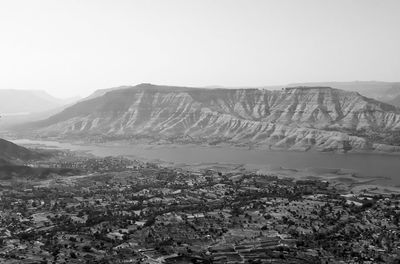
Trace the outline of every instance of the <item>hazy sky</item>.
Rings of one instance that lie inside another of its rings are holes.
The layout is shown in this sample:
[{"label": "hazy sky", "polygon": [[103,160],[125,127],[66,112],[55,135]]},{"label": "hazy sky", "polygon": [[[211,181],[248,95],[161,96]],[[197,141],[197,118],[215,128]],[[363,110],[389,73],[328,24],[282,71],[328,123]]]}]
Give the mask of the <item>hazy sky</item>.
[{"label": "hazy sky", "polygon": [[195,0],[25,0],[0,0],[0,89],[43,89],[57,96],[86,95],[97,89],[145,82],[193,86],[221,85],[226,86],[261,86],[296,82],[369,80],[400,81],[400,0]]}]

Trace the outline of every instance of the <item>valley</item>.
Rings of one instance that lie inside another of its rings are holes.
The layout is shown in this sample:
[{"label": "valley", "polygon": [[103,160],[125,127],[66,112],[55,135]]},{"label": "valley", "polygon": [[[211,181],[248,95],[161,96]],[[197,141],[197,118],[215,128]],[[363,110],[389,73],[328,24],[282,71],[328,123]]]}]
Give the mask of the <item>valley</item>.
[{"label": "valley", "polygon": [[2,0],[0,6],[1,35],[0,55],[0,264],[369,264],[400,264],[400,33],[400,1],[388,0],[321,1],[317,0],[219,1],[154,0],[150,1],[56,1]]},{"label": "valley", "polygon": [[357,93],[326,87],[298,87],[272,91],[261,89],[205,89],[142,84],[136,86],[102,90],[46,119],[17,125],[9,131],[3,131],[0,152],[7,162],[0,166],[1,221],[6,228],[0,229],[0,262],[19,263],[24,260],[45,263],[201,263],[250,263],[254,260],[281,263],[329,263],[373,260],[377,263],[396,263],[399,254],[398,201],[400,193],[400,141],[400,110],[394,106],[365,97]]},{"label": "valley", "polygon": [[[175,164],[232,164],[245,165],[259,170],[290,169],[308,173],[312,170],[321,168],[325,171],[334,171],[333,177],[351,178],[352,176],[372,178],[377,185],[398,186],[400,182],[399,172],[400,130],[400,111],[397,107],[364,96],[357,92],[321,86],[298,86],[277,90],[255,89],[211,89],[156,85],[145,83],[134,86],[126,86],[100,90],[73,105],[46,119],[17,126],[14,130],[17,136],[15,143],[27,146],[54,147],[76,151],[84,151],[100,157],[121,155],[152,161]],[[353,85],[341,84],[346,90]],[[372,85],[369,89],[376,92],[376,87]],[[385,89],[391,89],[388,83]]]}]

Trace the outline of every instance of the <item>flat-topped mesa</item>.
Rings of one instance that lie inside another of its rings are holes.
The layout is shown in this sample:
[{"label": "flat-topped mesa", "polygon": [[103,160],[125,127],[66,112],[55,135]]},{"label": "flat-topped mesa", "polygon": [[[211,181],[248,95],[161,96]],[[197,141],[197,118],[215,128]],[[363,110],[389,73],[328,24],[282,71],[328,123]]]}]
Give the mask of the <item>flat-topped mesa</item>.
[{"label": "flat-topped mesa", "polygon": [[[128,86],[121,89],[113,90],[112,90],[105,94],[113,93],[116,94],[123,94],[142,91],[145,92],[150,92],[169,93],[186,92],[190,90],[197,90],[196,88],[186,87],[177,86],[161,85],[157,85],[149,83],[143,83],[133,86]],[[199,90],[203,90],[200,87]]]},{"label": "flat-topped mesa", "polygon": [[318,146],[318,148],[333,148],[346,138],[354,148],[363,148],[371,146],[369,141],[350,135],[358,131],[400,131],[400,111],[394,107],[355,93],[327,87],[291,87],[281,90],[249,89],[232,89],[222,88],[214,89],[155,85],[147,83],[111,91],[101,96],[81,102],[48,119],[32,124],[30,128],[36,129],[43,134],[72,136],[78,134],[84,136],[100,135],[124,137],[146,136],[156,139],[170,138],[195,139],[202,142],[211,141],[216,138],[231,142],[293,147],[310,146]]},{"label": "flat-topped mesa", "polygon": [[[313,91],[324,92],[328,92],[337,90],[339,90],[334,88],[326,86],[315,87],[309,86],[298,86],[294,87],[288,87],[282,88],[282,91],[287,92],[295,92],[300,93],[298,92],[303,92],[307,93]],[[339,91],[344,92],[346,91],[341,91],[341,90]]]},{"label": "flat-topped mesa", "polygon": [[[349,98],[353,96],[357,97],[364,98],[363,100],[368,101],[375,101],[376,104],[379,104],[388,109],[394,110],[394,107],[385,103],[380,102],[373,99],[362,96],[360,93],[353,91],[347,91],[327,86],[292,86],[294,87],[290,87],[282,88],[282,90],[281,90],[283,94],[288,94],[307,95],[311,95],[316,94],[320,95],[324,94],[325,97],[336,96],[341,95],[339,96],[344,96]],[[382,105],[387,105],[386,107]]]},{"label": "flat-topped mesa", "polygon": [[249,88],[234,88],[220,87],[216,88],[198,87],[181,86],[165,85],[160,85],[148,83],[143,83],[133,86],[122,86],[118,89],[110,89],[109,93],[110,92],[122,92],[135,91],[133,92],[142,91],[147,91],[164,93],[167,92],[193,92],[197,93],[201,92],[210,93],[217,93],[227,91],[225,92],[246,91],[261,91],[267,89]]},{"label": "flat-topped mesa", "polygon": [[319,87],[315,86],[317,87],[307,86],[297,86],[293,87],[287,87],[282,89],[286,91],[287,91],[299,89],[300,90],[315,90],[313,89],[320,90],[329,90],[333,89],[332,87],[324,86]]}]

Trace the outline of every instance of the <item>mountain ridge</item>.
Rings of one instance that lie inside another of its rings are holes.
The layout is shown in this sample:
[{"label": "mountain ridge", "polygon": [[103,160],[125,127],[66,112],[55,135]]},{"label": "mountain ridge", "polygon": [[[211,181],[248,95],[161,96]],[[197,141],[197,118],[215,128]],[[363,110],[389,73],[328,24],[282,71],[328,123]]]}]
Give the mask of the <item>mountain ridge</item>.
[{"label": "mountain ridge", "polygon": [[95,135],[110,135],[122,137],[143,136],[159,139],[172,138],[179,140],[189,139],[208,142],[218,140],[225,142],[300,149],[316,148],[320,150],[359,149],[371,149],[382,148],[383,145],[357,135],[366,130],[376,133],[398,131],[400,127],[400,110],[394,106],[363,96],[356,92],[345,91],[328,87],[293,87],[280,90],[252,89],[212,89],[141,84],[136,86],[110,91],[101,96],[80,102],[45,120],[30,125],[42,134],[54,134],[69,135],[78,134],[90,136]]},{"label": "mountain ridge", "polygon": [[369,81],[354,81],[348,82],[332,81],[330,82],[315,82],[297,83],[289,84],[288,87],[299,86],[315,86],[313,87],[322,86],[328,86],[330,87],[348,91],[354,91],[359,93],[367,97],[373,98],[380,101],[391,104],[398,107],[400,106],[400,99],[395,100],[396,97],[400,97],[400,82]]}]

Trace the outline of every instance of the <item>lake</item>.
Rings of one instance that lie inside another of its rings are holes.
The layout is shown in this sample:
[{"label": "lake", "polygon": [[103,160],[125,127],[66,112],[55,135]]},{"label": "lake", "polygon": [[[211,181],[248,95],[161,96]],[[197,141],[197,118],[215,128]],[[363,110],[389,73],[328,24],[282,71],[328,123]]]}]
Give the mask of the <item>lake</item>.
[{"label": "lake", "polygon": [[194,163],[221,163],[248,164],[260,166],[269,165],[295,169],[318,168],[339,168],[354,171],[360,176],[375,177],[385,177],[391,179],[383,182],[381,184],[396,186],[400,185],[400,155],[395,155],[368,153],[349,153],[345,154],[313,152],[305,152],[257,150],[257,149],[250,150],[242,148],[229,147],[186,145],[126,145],[122,144],[114,145],[110,144],[106,145],[82,145],[52,141],[44,141],[24,139],[10,140],[17,144],[22,145],[40,144],[47,147],[67,149],[75,151],[86,151],[98,156],[116,156],[120,155],[133,156],[139,159],[153,160],[157,159],[168,162],[193,164]]}]

